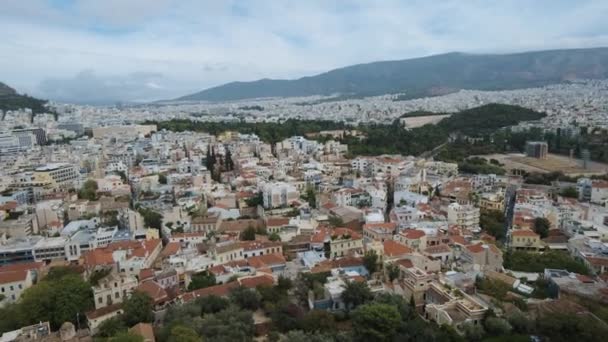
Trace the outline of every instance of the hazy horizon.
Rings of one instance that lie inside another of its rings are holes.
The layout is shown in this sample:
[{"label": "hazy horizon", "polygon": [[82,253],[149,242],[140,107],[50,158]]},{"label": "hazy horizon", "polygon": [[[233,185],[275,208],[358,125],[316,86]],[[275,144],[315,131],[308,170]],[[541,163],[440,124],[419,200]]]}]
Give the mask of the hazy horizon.
[{"label": "hazy horizon", "polygon": [[0,46],[0,80],[23,92],[54,100],[81,102],[143,101],[172,98],[232,81],[247,81],[265,78],[299,78],[354,64],[385,60],[398,60],[457,51],[471,53],[506,53],[536,50],[597,47],[608,46],[608,28],[603,21],[608,14],[608,2],[595,0],[573,3],[569,1],[506,1],[490,4],[484,1],[384,1],[380,3],[359,1],[302,1],[285,3],[273,1],[182,1],[160,0],[111,1],[39,0],[25,1],[5,0],[0,13],[0,27],[4,33]]}]

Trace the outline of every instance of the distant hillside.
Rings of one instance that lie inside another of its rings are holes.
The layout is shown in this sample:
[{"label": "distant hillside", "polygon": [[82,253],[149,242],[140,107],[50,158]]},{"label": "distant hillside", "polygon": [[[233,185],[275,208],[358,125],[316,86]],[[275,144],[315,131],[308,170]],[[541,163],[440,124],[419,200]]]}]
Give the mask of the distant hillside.
[{"label": "distant hillside", "polygon": [[340,94],[349,94],[359,96],[369,96],[396,93],[405,93],[404,99],[439,95],[462,89],[497,90],[540,86],[583,78],[599,79],[608,77],[608,47],[587,49],[557,50],[508,54],[479,54],[451,53],[397,61],[387,61],[356,65],[333,70],[319,75],[292,80],[274,80],[266,79],[250,82],[234,82],[204,90],[200,92],[182,97],[176,100],[203,101],[219,101],[266,97],[281,97]]},{"label": "distant hillside", "polygon": [[0,82],[0,111],[16,110],[26,108],[30,108],[34,114],[51,112],[44,106],[48,101],[39,99],[25,95],[18,94],[15,90],[4,83]]}]

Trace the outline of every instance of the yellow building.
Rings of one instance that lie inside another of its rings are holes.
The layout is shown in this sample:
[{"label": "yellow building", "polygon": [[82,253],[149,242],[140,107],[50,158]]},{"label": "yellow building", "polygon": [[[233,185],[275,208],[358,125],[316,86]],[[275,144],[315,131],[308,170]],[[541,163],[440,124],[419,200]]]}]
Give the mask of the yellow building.
[{"label": "yellow building", "polygon": [[517,250],[530,250],[537,251],[544,248],[544,244],[539,235],[532,231],[527,229],[522,229],[518,230],[514,230],[511,234],[511,247]]},{"label": "yellow building", "polygon": [[331,237],[330,248],[332,257],[341,257],[354,254],[363,254],[363,240],[361,234],[350,229],[346,228],[336,228],[333,232]]},{"label": "yellow building", "polygon": [[493,210],[504,211],[504,194],[500,192],[501,193],[485,193],[481,194],[480,199],[479,205],[480,209],[487,210]]}]

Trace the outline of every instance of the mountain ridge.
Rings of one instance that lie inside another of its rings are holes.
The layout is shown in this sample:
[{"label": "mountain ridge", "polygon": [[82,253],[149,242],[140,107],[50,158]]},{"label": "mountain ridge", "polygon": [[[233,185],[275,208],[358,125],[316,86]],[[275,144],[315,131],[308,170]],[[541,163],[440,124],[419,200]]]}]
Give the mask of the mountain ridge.
[{"label": "mountain ridge", "polygon": [[416,58],[363,63],[334,69],[315,75],[292,79],[273,79],[265,78],[254,81],[234,81],[174,99],[178,101],[223,101],[270,97],[282,97],[338,94],[364,96],[404,93],[406,98],[433,96],[438,89],[445,91],[462,89],[501,90],[540,86],[583,78],[608,78],[608,47],[579,49],[560,49],[502,54],[476,54],[460,52],[453,52]]}]

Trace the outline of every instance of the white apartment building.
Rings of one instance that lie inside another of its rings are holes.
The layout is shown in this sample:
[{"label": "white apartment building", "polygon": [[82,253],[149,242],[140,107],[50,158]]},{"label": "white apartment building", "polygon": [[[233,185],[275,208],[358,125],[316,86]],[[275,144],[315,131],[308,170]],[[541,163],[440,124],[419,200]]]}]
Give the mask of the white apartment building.
[{"label": "white apartment building", "polygon": [[5,303],[13,303],[18,301],[24,291],[33,285],[33,275],[32,271],[24,269],[20,269],[18,270],[12,270],[5,272],[0,272],[0,295],[3,295],[5,299],[0,302],[0,308]]},{"label": "white apartment building", "polygon": [[463,228],[470,229],[476,229],[479,227],[480,209],[470,205],[461,205],[457,203],[453,203],[448,206],[448,223],[451,225],[456,225]]},{"label": "white apartment building", "polygon": [[276,182],[274,183],[270,183],[265,185],[263,189],[263,194],[264,208],[275,208],[287,206],[299,199],[300,194],[296,187],[291,184],[280,182]]}]

